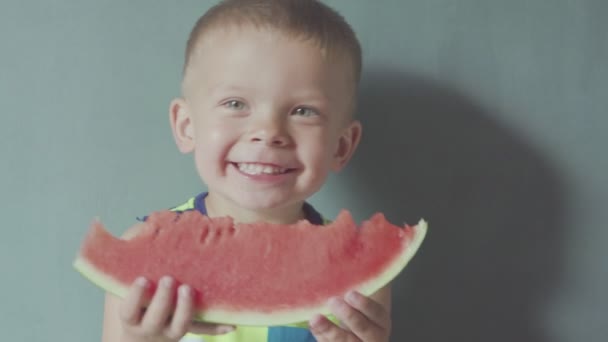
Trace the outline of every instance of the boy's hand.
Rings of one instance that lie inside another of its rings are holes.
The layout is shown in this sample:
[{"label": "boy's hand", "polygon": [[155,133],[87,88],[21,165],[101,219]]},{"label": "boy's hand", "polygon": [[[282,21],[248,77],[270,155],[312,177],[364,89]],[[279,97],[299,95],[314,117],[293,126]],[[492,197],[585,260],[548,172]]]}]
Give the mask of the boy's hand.
[{"label": "boy's hand", "polygon": [[339,298],[334,298],[330,300],[329,305],[333,314],[340,322],[343,327],[339,327],[320,314],[316,316],[310,321],[311,331],[318,342],[387,342],[390,334],[391,324],[390,313],[379,303],[356,292],[350,292],[343,299]]},{"label": "boy's hand", "polygon": [[123,327],[122,342],[171,342],[178,341],[188,332],[213,335],[222,334],[235,330],[233,326],[219,325],[192,321],[193,311],[193,299],[191,287],[182,284],[177,291],[177,299],[175,299],[175,281],[169,277],[163,277],[160,282],[148,307],[146,309],[146,295],[150,286],[149,282],[143,278],[138,278],[134,283],[120,306],[120,319]]}]

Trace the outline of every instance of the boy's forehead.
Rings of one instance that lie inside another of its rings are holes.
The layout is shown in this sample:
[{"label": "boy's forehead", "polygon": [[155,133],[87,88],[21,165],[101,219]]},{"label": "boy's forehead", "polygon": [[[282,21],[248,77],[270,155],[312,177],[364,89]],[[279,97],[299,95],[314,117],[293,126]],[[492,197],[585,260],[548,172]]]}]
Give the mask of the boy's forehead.
[{"label": "boy's forehead", "polygon": [[187,65],[184,66],[184,74],[186,74],[190,65],[203,62],[205,54],[211,49],[216,49],[218,41],[235,40],[242,37],[244,33],[248,33],[255,32],[260,34],[252,35],[245,35],[250,39],[272,39],[276,44],[297,42],[318,49],[320,55],[324,59],[326,63],[350,67],[349,74],[352,74],[353,82],[358,83],[353,59],[344,48],[323,46],[318,40],[313,37],[306,36],[302,33],[283,30],[276,27],[255,25],[251,23],[229,23],[231,22],[207,27],[198,34],[192,50],[186,60]]},{"label": "boy's forehead", "polygon": [[[225,63],[230,57],[234,50],[238,48],[235,44],[256,46],[255,53],[265,51],[256,47],[261,46],[285,46],[297,49],[303,46],[309,51],[317,50],[319,58],[313,58],[320,61],[324,69],[331,71],[340,70],[343,78],[356,89],[356,82],[352,68],[345,53],[337,54],[338,53],[329,54],[326,49],[313,40],[302,37],[295,37],[291,34],[283,32],[277,29],[264,27],[254,27],[248,24],[226,25],[209,28],[200,34],[188,60],[189,64],[184,69],[184,86],[189,83],[204,81],[206,76],[204,70],[212,70],[217,67],[216,63]],[[250,67],[255,68],[253,61],[249,64],[247,58],[241,58],[239,63],[232,66],[245,68]],[[288,64],[292,61],[283,59],[281,64]]]}]

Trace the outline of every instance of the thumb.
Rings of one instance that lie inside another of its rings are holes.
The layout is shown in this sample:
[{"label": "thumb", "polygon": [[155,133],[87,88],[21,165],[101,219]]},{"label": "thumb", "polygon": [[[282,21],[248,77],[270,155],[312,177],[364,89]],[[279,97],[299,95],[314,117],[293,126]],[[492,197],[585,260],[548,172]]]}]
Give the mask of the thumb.
[{"label": "thumb", "polygon": [[221,325],[210,323],[200,322],[196,321],[192,321],[188,329],[190,333],[198,334],[215,335],[220,335],[228,333],[235,330],[236,328],[235,326],[227,325]]},{"label": "thumb", "polygon": [[318,342],[351,342],[360,341],[350,333],[340,328],[334,324],[322,315],[317,315],[313,317],[309,323],[311,328],[312,333]]}]

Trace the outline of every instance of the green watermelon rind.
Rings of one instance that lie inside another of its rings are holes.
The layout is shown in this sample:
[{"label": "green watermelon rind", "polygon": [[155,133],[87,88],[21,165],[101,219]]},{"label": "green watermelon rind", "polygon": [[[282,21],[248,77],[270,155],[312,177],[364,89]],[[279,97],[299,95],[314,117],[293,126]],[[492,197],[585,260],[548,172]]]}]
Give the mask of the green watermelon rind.
[{"label": "green watermelon rind", "polygon": [[[195,314],[195,320],[213,323],[230,324],[245,326],[276,326],[280,325],[293,326],[307,326],[307,321],[316,314],[324,314],[335,322],[335,318],[331,316],[327,303],[316,303],[308,307],[284,309],[279,309],[270,313],[254,311],[235,310],[215,308]],[[352,288],[365,296],[371,295],[392,281],[402,271],[417,252],[426,235],[428,223],[424,220],[420,220],[416,226],[412,226],[413,232],[412,239],[403,249],[401,254],[377,276]],[[129,288],[113,278],[98,270],[84,258],[79,255],[74,262],[73,265],[83,276],[102,289],[121,298],[126,297]]]}]

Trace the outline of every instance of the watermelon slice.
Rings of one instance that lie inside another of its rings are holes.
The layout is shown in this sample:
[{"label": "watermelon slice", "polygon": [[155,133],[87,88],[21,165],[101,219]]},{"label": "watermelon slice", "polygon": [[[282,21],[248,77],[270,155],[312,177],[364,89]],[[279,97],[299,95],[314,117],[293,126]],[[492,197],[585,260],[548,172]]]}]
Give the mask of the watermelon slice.
[{"label": "watermelon slice", "polygon": [[426,222],[422,220],[415,226],[398,227],[389,223],[382,214],[376,214],[358,228],[348,211],[342,211],[334,222],[323,226],[315,226],[304,220],[291,225],[281,225],[264,223],[236,224],[229,218],[210,218],[194,210],[180,213],[169,211],[154,212],[148,218],[140,234],[129,240],[118,239],[109,234],[98,220],[94,221],[74,263],[75,268],[95,284],[113,294],[124,297],[133,281],[141,275],[155,283],[164,275],[171,275],[179,283],[189,284],[195,291],[196,320],[239,325],[283,325],[306,321],[318,313],[328,314],[326,303],[331,296],[341,296],[351,289],[366,295],[372,294],[397,276],[416,252],[426,233]]}]

